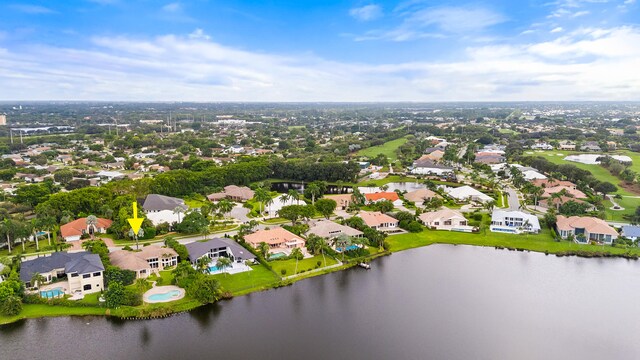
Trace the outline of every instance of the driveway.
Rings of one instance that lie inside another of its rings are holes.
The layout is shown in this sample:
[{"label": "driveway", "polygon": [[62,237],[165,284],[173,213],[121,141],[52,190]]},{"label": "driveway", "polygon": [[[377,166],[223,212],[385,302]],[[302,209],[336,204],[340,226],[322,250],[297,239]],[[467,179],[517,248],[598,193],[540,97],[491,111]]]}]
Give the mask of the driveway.
[{"label": "driveway", "polygon": [[508,199],[508,210],[517,210],[520,208],[520,204],[518,199],[518,195],[516,191],[516,190],[509,186],[506,186],[505,189],[508,194],[509,194]]},{"label": "driveway", "polygon": [[250,220],[247,215],[250,211],[249,209],[244,207],[241,205],[237,204],[231,211],[229,214],[232,218],[236,219],[244,223],[248,222]]}]

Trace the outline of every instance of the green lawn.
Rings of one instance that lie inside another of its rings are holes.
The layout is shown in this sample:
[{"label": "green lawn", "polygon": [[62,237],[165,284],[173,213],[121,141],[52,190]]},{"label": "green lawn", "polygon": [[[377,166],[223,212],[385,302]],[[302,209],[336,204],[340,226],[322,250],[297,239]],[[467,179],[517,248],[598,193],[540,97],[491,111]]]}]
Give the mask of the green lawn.
[{"label": "green lawn", "polygon": [[22,319],[33,318],[80,315],[106,315],[106,309],[97,307],[76,307],[54,306],[42,304],[24,304],[21,313],[15,316],[8,316],[0,315],[0,324],[10,323]]},{"label": "green lawn", "polygon": [[219,281],[223,289],[230,292],[235,296],[262,289],[265,289],[272,286],[280,281],[280,277],[275,274],[263,265],[256,265],[251,267],[254,270],[231,275],[229,274],[221,274],[211,275]]},{"label": "green lawn", "polygon": [[199,208],[208,203],[208,201],[204,196],[200,195],[195,195],[185,199],[185,204],[191,208]]},{"label": "green lawn", "polygon": [[384,144],[363,149],[358,151],[357,155],[364,156],[372,158],[379,154],[383,154],[388,157],[391,162],[396,162],[397,158],[396,150],[402,145],[407,142],[407,138],[404,137],[402,138],[386,142]]},{"label": "green lawn", "polygon": [[636,248],[630,249],[616,248],[611,246],[583,245],[567,241],[556,242],[551,236],[550,230],[546,229],[539,234],[535,235],[519,235],[489,232],[476,234],[456,232],[429,230],[425,230],[420,233],[412,233],[389,236],[386,240],[390,245],[390,249],[392,252],[439,243],[444,244],[463,244],[481,246],[489,246],[493,247],[498,246],[514,249],[522,249],[540,252],[544,252],[555,253],[559,252],[580,250],[587,251],[604,251],[613,254],[621,254],[630,253],[640,255],[640,249]]},{"label": "green lawn", "polygon": [[[295,275],[296,263],[296,259],[288,259],[290,260],[274,261],[269,262],[275,273],[281,275],[281,272],[283,269],[287,271],[283,276]],[[318,260],[320,262],[322,267],[324,267],[324,261],[322,255],[319,255],[312,258],[306,258],[302,260],[298,261],[297,269],[299,274],[303,270],[307,271],[311,270],[316,269]],[[334,259],[325,255],[326,263],[327,267],[339,263]]]}]

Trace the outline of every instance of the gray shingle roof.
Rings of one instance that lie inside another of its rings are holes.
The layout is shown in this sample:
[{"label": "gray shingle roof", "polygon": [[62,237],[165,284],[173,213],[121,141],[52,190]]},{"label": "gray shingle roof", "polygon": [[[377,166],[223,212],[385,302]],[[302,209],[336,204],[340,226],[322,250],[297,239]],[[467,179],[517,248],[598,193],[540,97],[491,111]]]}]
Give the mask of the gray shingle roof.
[{"label": "gray shingle roof", "polygon": [[162,195],[154,194],[149,194],[146,198],[143,205],[143,209],[146,211],[152,211],[173,210],[179,206],[186,210],[189,207],[185,205],[184,200],[177,198]]},{"label": "gray shingle roof", "polygon": [[640,237],[640,226],[633,226],[627,225],[622,227],[622,235],[625,237]]},{"label": "gray shingle roof", "polygon": [[193,261],[201,257],[209,252],[213,249],[228,247],[235,257],[239,257],[245,260],[255,259],[255,256],[250,252],[233,240],[228,238],[215,238],[205,242],[194,242],[185,245],[189,254],[189,258]]},{"label": "gray shingle roof", "polygon": [[56,252],[48,256],[42,257],[22,262],[20,272],[20,279],[24,282],[29,282],[35,273],[44,273],[52,271],[54,269],[65,269],[65,272],[76,272],[80,274],[99,271],[103,271],[104,267],[98,255],[87,252],[68,253],[66,252]]}]

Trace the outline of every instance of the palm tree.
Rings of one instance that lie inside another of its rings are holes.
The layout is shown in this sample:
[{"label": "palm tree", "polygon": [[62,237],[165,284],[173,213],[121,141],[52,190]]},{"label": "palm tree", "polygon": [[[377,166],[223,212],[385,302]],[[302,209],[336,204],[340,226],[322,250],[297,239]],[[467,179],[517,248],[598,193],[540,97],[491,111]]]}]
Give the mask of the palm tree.
[{"label": "palm tree", "polygon": [[386,192],[388,190],[389,186],[386,184],[381,186],[380,185],[380,189],[384,192]]},{"label": "palm tree", "polygon": [[259,202],[260,202],[260,213],[262,216],[264,206],[266,202],[272,199],[271,196],[267,190],[262,187],[259,187],[255,190],[254,195],[254,199]]},{"label": "palm tree", "polygon": [[337,237],[334,240],[336,248],[340,248],[341,249],[342,257],[342,261],[344,261],[344,254],[346,250],[346,249],[351,243],[351,239],[348,235],[344,234],[342,234]]},{"label": "palm tree", "polygon": [[225,273],[225,277],[227,273],[223,271],[227,268],[231,267],[232,263],[232,262],[229,258],[225,257],[220,257],[217,259],[216,266],[220,271]]},{"label": "palm tree", "polygon": [[303,255],[301,249],[296,247],[292,250],[290,255],[291,257],[295,257],[296,261],[296,266],[295,268],[294,275],[297,274],[298,263],[299,259],[303,257]]},{"label": "palm tree", "polygon": [[492,211],[495,206],[495,201],[491,200],[492,201],[488,201],[484,203],[483,202],[483,207],[490,212]]},{"label": "palm tree", "polygon": [[365,196],[357,187],[353,187],[352,198],[353,202],[359,205],[363,205],[366,201],[366,197]]},{"label": "palm tree", "polygon": [[37,273],[33,275],[31,279],[31,286],[34,288],[39,288],[39,286],[45,282],[46,282],[46,278],[42,275],[39,273]]},{"label": "palm tree", "polygon": [[312,182],[307,186],[307,190],[310,195],[311,195],[312,199],[312,204],[315,204],[315,200],[317,196],[318,197],[322,195],[321,189],[319,185],[316,183]]},{"label": "palm tree", "polygon": [[228,213],[232,211],[234,206],[233,203],[226,199],[224,199],[219,201],[217,205],[217,209],[219,213],[223,217]]},{"label": "palm tree", "polygon": [[259,245],[259,251],[265,260],[268,260],[269,258],[270,246],[265,242],[261,242]]},{"label": "palm tree", "polygon": [[282,196],[284,201],[291,201],[296,204],[299,199],[299,195],[300,195],[298,191],[294,189],[290,189],[287,193]]},{"label": "palm tree", "polygon": [[183,207],[179,206],[178,206],[174,208],[173,213],[178,215],[178,223],[181,223],[181,220],[180,215],[185,211]]},{"label": "palm tree", "polygon": [[196,261],[196,268],[199,272],[203,274],[207,274],[210,272],[209,268],[210,258],[206,257],[203,256]]},{"label": "palm tree", "polygon": [[92,239],[94,238],[94,234],[97,227],[98,222],[97,217],[93,215],[89,215],[86,219],[86,224]]}]

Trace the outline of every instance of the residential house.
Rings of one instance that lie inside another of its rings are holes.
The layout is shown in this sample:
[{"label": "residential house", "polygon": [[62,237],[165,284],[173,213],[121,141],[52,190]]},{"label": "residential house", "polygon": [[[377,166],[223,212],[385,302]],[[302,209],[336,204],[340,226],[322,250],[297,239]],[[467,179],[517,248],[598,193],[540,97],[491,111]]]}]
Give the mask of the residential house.
[{"label": "residential house", "polygon": [[412,174],[417,175],[436,175],[441,176],[453,173],[453,168],[438,164],[434,161],[430,159],[424,159],[422,160],[418,160],[414,162],[411,171]]},{"label": "residential house", "polygon": [[599,146],[597,142],[593,141],[589,141],[584,143],[581,145],[581,150],[594,152],[598,152],[602,151],[601,147]]},{"label": "residential house", "polygon": [[337,209],[346,210],[353,201],[353,197],[352,194],[341,194],[337,195],[325,195],[324,198],[326,199],[330,199],[336,201],[337,207]]},{"label": "residential house", "polygon": [[531,146],[530,148],[536,150],[553,150],[553,146],[545,142],[541,142],[543,143],[537,143]]},{"label": "residential house", "polygon": [[242,202],[248,201],[254,197],[254,191],[247,187],[243,186],[230,185],[225,187],[223,191],[218,193],[214,193],[207,196],[209,201],[217,201],[225,198],[229,199],[233,201]]},{"label": "residential house", "polygon": [[464,186],[454,188],[450,187],[445,187],[444,190],[449,196],[459,201],[465,202],[466,201],[472,201],[484,203],[487,202],[494,201],[493,198],[469,186],[466,185]]},{"label": "residential house", "polygon": [[398,206],[402,205],[402,201],[396,192],[377,192],[375,193],[370,193],[364,194],[366,199],[368,203],[375,203],[386,200],[392,202],[394,206]]},{"label": "residential house", "polygon": [[329,220],[320,220],[310,225],[310,227],[306,234],[306,235],[313,234],[321,237],[327,239],[332,239],[344,234],[351,237],[359,237],[363,236],[363,232],[352,228],[348,226],[342,225]]},{"label": "residential house", "polygon": [[176,266],[178,262],[178,255],[176,251],[170,248],[157,245],[151,245],[143,247],[140,251],[136,252],[123,250],[117,250],[109,254],[111,264],[120,268],[136,272],[136,278],[146,278],[153,272],[161,271],[168,267]]},{"label": "residential house", "polygon": [[559,148],[561,150],[576,150],[576,144],[568,141],[564,141],[560,143]]},{"label": "residential house", "polygon": [[266,206],[267,216],[270,217],[278,217],[277,212],[285,206],[296,205],[304,205],[305,203],[298,199],[293,199],[289,198],[287,194],[282,194],[274,199],[271,203]]},{"label": "residential house", "polygon": [[448,209],[443,209],[432,212],[427,212],[420,214],[419,219],[428,227],[438,230],[458,231],[465,232],[471,232],[474,228],[468,225],[468,222],[462,213],[456,210]]},{"label": "residential house", "polygon": [[[166,222],[170,224],[181,221],[184,217],[184,213],[188,208],[183,199],[155,194],[148,194],[142,206],[149,220],[155,225]],[[176,211],[176,208],[182,208],[182,214]]]},{"label": "residential house", "polygon": [[254,261],[256,256],[233,240],[228,238],[216,238],[202,242],[194,242],[185,245],[189,254],[189,260],[194,266],[200,258],[207,257],[212,262],[216,262],[219,257],[225,257],[236,263],[242,263],[246,261]]},{"label": "residential house", "polygon": [[257,249],[259,248],[261,243],[264,242],[268,244],[270,248],[270,253],[276,253],[281,252],[287,254],[289,254],[293,248],[304,248],[306,243],[303,238],[290,232],[283,228],[279,227],[276,227],[271,229],[259,230],[251,234],[245,235],[245,241],[253,247]]},{"label": "residential house", "polygon": [[626,238],[631,240],[636,241],[640,240],[640,226],[639,226],[626,225],[622,227],[622,230],[621,235]]},{"label": "residential house", "polygon": [[566,217],[562,215],[558,215],[556,225],[559,234],[562,238],[566,239],[570,236],[574,237],[574,241],[581,244],[585,244],[593,241],[607,244],[611,244],[618,237],[618,233],[614,228],[607,224],[604,220],[592,217],[582,217],[576,216]]},{"label": "residential house", "polygon": [[413,202],[415,205],[422,206],[424,202],[433,198],[441,198],[441,196],[431,190],[427,189],[418,189],[404,194],[404,199],[408,201]]},{"label": "residential house", "polygon": [[363,219],[364,223],[368,226],[376,230],[384,232],[396,231],[398,230],[399,222],[398,220],[388,215],[378,212],[360,211],[358,216]]},{"label": "residential house", "polygon": [[494,152],[479,152],[475,154],[475,162],[477,163],[489,165],[494,164],[499,164],[503,163],[507,160],[506,159],[503,154],[498,153]]},{"label": "residential house", "polygon": [[78,294],[83,295],[98,292],[104,289],[103,273],[105,269],[99,255],[86,252],[78,252],[74,253],[62,252],[54,252],[49,256],[39,257],[35,259],[23,261],[21,265],[20,274],[20,279],[28,287],[34,287],[31,281],[35,274],[41,274],[47,283],[57,279],[62,279],[66,277],[67,281],[65,283],[61,282],[60,285],[65,294]]},{"label": "residential house", "polygon": [[79,241],[82,235],[87,234],[92,236],[96,234],[104,234],[111,225],[113,221],[108,219],[100,218],[96,218],[97,220],[96,224],[87,224],[87,217],[77,219],[61,226],[60,229],[61,236],[67,241]]},{"label": "residential house", "polygon": [[535,233],[539,232],[541,229],[538,218],[534,215],[518,211],[494,210],[492,214],[492,219],[490,227],[490,230],[494,232],[500,232],[520,234],[524,232]]}]

